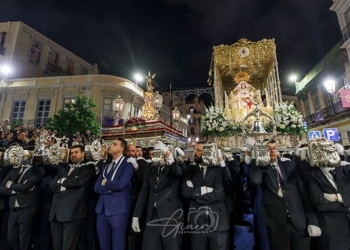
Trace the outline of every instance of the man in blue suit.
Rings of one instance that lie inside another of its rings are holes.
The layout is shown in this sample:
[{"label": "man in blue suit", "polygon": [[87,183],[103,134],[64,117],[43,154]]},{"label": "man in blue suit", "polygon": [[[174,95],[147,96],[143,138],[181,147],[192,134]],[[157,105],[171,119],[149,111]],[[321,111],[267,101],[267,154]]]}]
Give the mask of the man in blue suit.
[{"label": "man in blue suit", "polygon": [[112,157],[112,161],[108,161],[103,164],[99,177],[95,184],[95,192],[100,195],[96,208],[97,218],[97,229],[100,246],[102,250],[118,249],[123,250],[125,249],[125,240],[129,216],[131,208],[131,180],[134,170],[133,166],[127,159],[123,154],[127,147],[127,143],[123,138],[119,138],[114,140],[108,151],[109,155]]}]

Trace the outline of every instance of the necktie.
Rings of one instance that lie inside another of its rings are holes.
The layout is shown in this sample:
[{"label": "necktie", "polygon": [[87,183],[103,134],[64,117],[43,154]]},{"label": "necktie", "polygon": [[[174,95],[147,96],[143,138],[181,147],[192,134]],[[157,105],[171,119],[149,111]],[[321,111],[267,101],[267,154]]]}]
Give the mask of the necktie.
[{"label": "necktie", "polygon": [[75,166],[71,166],[70,168],[67,176],[68,176],[73,172],[76,167]]},{"label": "necktie", "polygon": [[336,181],[336,173],[335,169],[331,170],[329,172],[332,176],[335,183]]},{"label": "necktie", "polygon": [[116,164],[116,162],[114,161],[108,173],[108,175],[111,175],[114,171]]},{"label": "necktie", "polygon": [[161,167],[158,167],[158,171],[156,177],[155,189],[157,189],[158,183],[160,178],[161,172]]},{"label": "necktie", "polygon": [[23,165],[18,175],[17,181],[18,181],[19,184],[25,172],[26,167],[23,167]]},{"label": "necktie", "polygon": [[204,167],[199,168],[201,169],[203,179],[205,176],[205,174]]}]

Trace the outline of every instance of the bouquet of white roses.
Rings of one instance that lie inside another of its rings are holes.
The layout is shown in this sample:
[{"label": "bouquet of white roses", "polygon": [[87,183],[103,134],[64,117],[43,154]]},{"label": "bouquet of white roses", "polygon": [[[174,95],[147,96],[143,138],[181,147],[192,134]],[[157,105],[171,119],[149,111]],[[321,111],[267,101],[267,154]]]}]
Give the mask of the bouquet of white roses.
[{"label": "bouquet of white roses", "polygon": [[241,127],[239,123],[235,123],[225,116],[224,113],[223,109],[220,107],[216,107],[210,106],[212,107],[206,108],[206,114],[202,118],[201,127],[202,125],[202,135],[205,136],[225,136],[237,134],[242,132]]},{"label": "bouquet of white roses", "polygon": [[277,128],[277,132],[285,133],[290,134],[302,135],[305,131],[303,127],[303,118],[301,114],[297,111],[292,103],[284,102],[275,105],[274,117],[276,124]]}]

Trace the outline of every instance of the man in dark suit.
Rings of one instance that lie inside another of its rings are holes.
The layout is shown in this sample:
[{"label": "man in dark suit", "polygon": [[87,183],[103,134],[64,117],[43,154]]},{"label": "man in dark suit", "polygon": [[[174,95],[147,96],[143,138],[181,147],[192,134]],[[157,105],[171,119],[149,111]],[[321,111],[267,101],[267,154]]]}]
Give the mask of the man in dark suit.
[{"label": "man in dark suit", "polygon": [[123,155],[127,147],[127,143],[123,138],[119,138],[114,140],[108,151],[109,155],[112,156],[112,161],[108,161],[103,165],[98,179],[95,184],[95,192],[100,195],[96,208],[97,218],[97,229],[100,246],[102,250],[118,249],[123,250],[125,249],[125,241],[131,206],[131,179],[133,175],[134,169],[133,165],[127,161],[127,158]]},{"label": "man in dark suit", "polygon": [[[328,165],[320,165],[320,167],[313,167],[313,171],[310,172],[308,180],[309,187],[311,198],[317,210],[317,213],[321,229],[322,229],[321,242],[322,249],[333,250],[350,249],[350,213],[349,209],[350,205],[350,199],[349,195],[350,191],[350,165],[340,166],[340,159],[339,157],[337,167],[331,167]],[[302,161],[301,165],[306,168],[311,167],[307,161]],[[330,159],[330,156],[325,155],[324,159]]]},{"label": "man in dark suit", "polygon": [[12,168],[0,185],[0,194],[9,195],[10,197],[9,201],[10,213],[8,224],[8,242],[12,249],[29,249],[32,243],[32,231],[36,217],[39,201],[39,185],[40,181],[44,175],[44,169],[40,167],[34,167],[30,164],[31,160],[31,155],[27,150],[25,160],[23,160],[20,167]]},{"label": "man in dark suit", "polygon": [[89,196],[90,185],[93,185],[92,180],[95,174],[95,167],[93,163],[89,162],[84,162],[84,148],[79,145],[71,147],[70,154],[70,159],[73,164],[63,164],[59,166],[58,173],[52,180],[50,183],[50,190],[54,192],[52,204],[49,217],[51,224],[51,230],[54,248],[55,250],[76,249],[80,233],[84,220],[88,214]]},{"label": "man in dark suit", "polygon": [[214,249],[225,250],[227,246],[227,238],[229,226],[229,219],[227,209],[224,203],[225,195],[224,190],[223,175],[226,167],[224,161],[222,167],[205,165],[202,159],[204,142],[198,142],[195,148],[194,157],[195,165],[190,166],[188,171],[186,172],[185,181],[183,184],[183,193],[184,197],[190,199],[190,205],[188,217],[188,226],[192,228],[191,241],[191,250],[197,250]]},{"label": "man in dark suit", "polygon": [[266,225],[271,250],[287,250],[291,249],[300,250],[308,250],[310,247],[310,239],[307,233],[308,229],[310,236],[319,236],[321,233],[318,223],[317,218],[313,212],[311,203],[309,199],[308,193],[301,175],[300,171],[292,161],[282,161],[277,159],[278,153],[276,142],[272,140],[266,143],[270,156],[270,161],[271,165],[266,167],[257,167],[255,164],[256,159],[252,161],[250,173],[250,180],[252,184],[258,185],[262,184],[263,195],[262,200],[262,220]]},{"label": "man in dark suit", "polygon": [[168,150],[168,148],[161,142],[159,142],[155,145],[154,150],[161,150],[164,155],[166,162],[164,166],[151,166],[147,171],[135,208],[133,215],[132,227],[135,232],[140,232],[139,220],[143,215],[145,209],[147,209],[146,220],[146,225],[143,237],[143,249],[146,250],[180,250],[182,238],[180,234],[176,232],[176,226],[183,221],[183,210],[181,201],[179,195],[179,189],[182,178],[183,171],[176,163],[172,155]]},{"label": "man in dark suit", "polygon": [[[133,144],[128,144],[127,151],[128,161],[132,164],[134,168],[134,172],[131,181],[131,199],[132,203],[131,214],[129,220],[128,227],[128,250],[133,250],[142,248],[142,234],[133,231],[131,227],[132,215],[134,211],[138,196],[140,192],[145,174],[147,169],[148,164],[145,159],[141,156],[139,156],[141,147],[137,147]],[[144,221],[140,221],[140,225],[143,229]],[[141,151],[142,154],[142,148]]]},{"label": "man in dark suit", "polygon": [[[7,238],[7,233],[8,221],[10,210],[9,212],[8,198],[10,197],[0,194],[0,245],[3,246],[4,250],[10,249],[10,246],[8,245]],[[10,169],[11,168],[2,164],[0,166],[0,183],[4,180],[8,173]]]}]

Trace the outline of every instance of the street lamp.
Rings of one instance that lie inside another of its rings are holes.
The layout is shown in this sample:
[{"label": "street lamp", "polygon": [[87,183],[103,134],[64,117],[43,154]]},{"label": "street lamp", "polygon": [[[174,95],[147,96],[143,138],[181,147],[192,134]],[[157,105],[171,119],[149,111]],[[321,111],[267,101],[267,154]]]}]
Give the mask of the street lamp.
[{"label": "street lamp", "polygon": [[163,102],[163,98],[159,93],[159,91],[156,91],[152,101],[153,106],[156,110],[155,119],[158,120],[160,119],[159,112],[160,108],[161,109]]},{"label": "street lamp", "polygon": [[5,76],[5,77],[12,72],[12,70],[8,65],[4,65],[1,67],[1,71]]},{"label": "street lamp", "polygon": [[325,87],[327,92],[334,96],[338,95],[337,94],[337,92],[335,90],[335,81],[333,79],[329,78],[324,81],[324,85]]},{"label": "street lamp", "polygon": [[179,125],[180,116],[180,112],[176,106],[172,112],[172,117],[175,124],[174,124],[176,129],[178,129]]},{"label": "street lamp", "polygon": [[298,76],[294,74],[290,76],[289,79],[291,82],[295,83],[297,81],[298,77]]},{"label": "street lamp", "polygon": [[138,82],[142,82],[143,78],[141,74],[136,73],[134,76],[136,83],[137,85]]},{"label": "street lamp", "polygon": [[[134,93],[131,98],[130,115],[130,119],[133,115],[133,111],[135,114],[135,97],[138,85],[138,83],[143,81],[143,78],[141,74],[137,73],[134,75],[135,83],[135,89]],[[134,107],[134,112],[133,110]]]},{"label": "street lamp", "polygon": [[115,98],[113,101],[113,109],[116,114],[114,120],[114,125],[118,125],[119,119],[120,119],[120,115],[124,106],[124,100],[120,97],[122,96],[118,95],[116,100]]}]

